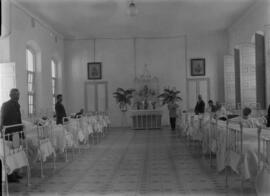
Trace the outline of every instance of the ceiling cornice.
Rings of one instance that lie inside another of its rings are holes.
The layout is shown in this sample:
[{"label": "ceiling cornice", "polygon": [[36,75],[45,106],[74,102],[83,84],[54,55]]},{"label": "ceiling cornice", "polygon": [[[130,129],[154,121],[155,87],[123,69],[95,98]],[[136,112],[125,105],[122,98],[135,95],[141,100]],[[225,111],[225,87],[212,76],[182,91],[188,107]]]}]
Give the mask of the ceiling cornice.
[{"label": "ceiling cornice", "polygon": [[64,38],[64,36],[60,33],[56,31],[53,27],[43,20],[41,19],[37,16],[27,9],[16,0],[10,0],[11,3],[15,6],[20,9],[26,14],[30,17],[34,19],[37,22],[44,28],[48,30],[52,33],[59,38],[63,40]]},{"label": "ceiling cornice", "polygon": [[237,16],[236,15],[236,20],[234,20],[230,25],[229,24],[227,28],[228,30],[229,31],[235,27],[233,26],[237,26],[237,24],[241,23],[242,20],[246,17],[247,17],[250,12],[257,6],[258,6],[261,1],[259,1],[255,0],[250,6]]},{"label": "ceiling cornice", "polygon": [[202,33],[188,33],[176,35],[160,36],[139,36],[115,37],[87,37],[77,38],[65,37],[64,39],[65,41],[88,40],[95,40],[93,39],[99,40],[103,39],[114,40],[122,40],[139,39],[174,39],[186,37],[196,37],[201,36],[199,37],[206,36],[217,34],[228,33],[227,30],[228,29],[218,29],[220,30],[215,30]]}]

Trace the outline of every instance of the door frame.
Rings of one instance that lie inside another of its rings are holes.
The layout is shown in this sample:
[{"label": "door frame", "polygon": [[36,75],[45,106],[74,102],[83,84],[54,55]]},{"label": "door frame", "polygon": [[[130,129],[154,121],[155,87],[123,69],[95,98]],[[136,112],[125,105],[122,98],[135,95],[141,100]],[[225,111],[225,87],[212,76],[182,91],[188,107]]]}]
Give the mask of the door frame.
[{"label": "door frame", "polygon": [[88,113],[89,112],[88,110],[88,106],[87,102],[88,98],[87,91],[87,87],[88,85],[92,85],[94,86],[95,100],[94,99],[95,103],[94,102],[95,106],[95,111],[98,111],[98,105],[99,101],[98,96],[98,85],[103,84],[105,85],[105,110],[108,111],[108,81],[86,81],[84,86],[85,102],[84,100],[85,108],[86,109]]},{"label": "door frame", "polygon": [[[207,78],[187,78],[186,81],[187,81],[186,84],[186,88],[187,96],[186,94],[187,100],[187,107],[189,111],[190,108],[188,108],[189,106],[189,82],[191,81],[195,81],[196,83],[196,95],[197,97],[200,91],[199,86],[199,82],[202,81],[206,81],[207,83],[207,93],[209,97],[207,98],[210,99],[210,80],[207,76]],[[204,100],[207,101],[208,103],[208,100]]]}]

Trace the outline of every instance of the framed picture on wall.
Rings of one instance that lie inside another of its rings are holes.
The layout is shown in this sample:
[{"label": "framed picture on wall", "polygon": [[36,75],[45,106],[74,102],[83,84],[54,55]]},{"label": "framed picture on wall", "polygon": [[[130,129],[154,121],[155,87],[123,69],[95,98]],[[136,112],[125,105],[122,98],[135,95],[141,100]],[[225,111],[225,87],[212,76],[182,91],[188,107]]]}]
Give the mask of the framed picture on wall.
[{"label": "framed picture on wall", "polygon": [[198,58],[194,59],[191,59],[191,76],[205,76],[205,59],[203,58]]},{"label": "framed picture on wall", "polygon": [[100,62],[90,62],[87,64],[87,68],[88,72],[87,71],[88,76],[88,80],[93,80],[102,79],[102,63]]}]

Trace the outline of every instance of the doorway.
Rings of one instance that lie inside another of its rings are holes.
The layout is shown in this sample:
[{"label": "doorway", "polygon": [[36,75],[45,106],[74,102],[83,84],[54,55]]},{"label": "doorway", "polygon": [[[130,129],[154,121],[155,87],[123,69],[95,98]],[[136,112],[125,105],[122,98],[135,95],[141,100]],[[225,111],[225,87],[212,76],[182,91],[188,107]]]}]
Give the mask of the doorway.
[{"label": "doorway", "polygon": [[188,110],[192,110],[194,109],[197,102],[197,98],[199,94],[202,95],[203,100],[206,102],[210,99],[210,82],[209,78],[201,78],[199,79],[187,79],[187,102]]},{"label": "doorway", "polygon": [[87,81],[89,82],[85,82],[85,108],[87,112],[96,111],[103,112],[108,111],[108,83],[107,81],[93,82]]}]

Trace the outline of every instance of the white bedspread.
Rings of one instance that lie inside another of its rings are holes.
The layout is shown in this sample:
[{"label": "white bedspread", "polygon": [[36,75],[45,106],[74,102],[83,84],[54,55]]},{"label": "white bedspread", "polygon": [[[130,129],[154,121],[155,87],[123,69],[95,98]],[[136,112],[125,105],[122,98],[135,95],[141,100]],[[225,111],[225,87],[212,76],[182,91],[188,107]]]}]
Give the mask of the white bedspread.
[{"label": "white bedspread", "polygon": [[52,140],[53,138],[57,138],[57,136],[53,134],[51,138],[47,140],[43,140],[40,145],[38,139],[38,133],[36,128],[35,130],[35,125],[27,121],[23,121],[23,123],[25,126],[25,134],[27,143],[29,148],[28,153],[30,157],[31,161],[34,161],[42,158],[43,161],[46,161],[47,157],[48,157],[53,154],[55,155],[55,150],[53,146],[53,142]]},{"label": "white bedspread", "polygon": [[[270,195],[270,192],[268,187],[270,183],[270,177],[269,169],[265,169],[258,170],[258,143],[257,128],[243,128],[243,150],[242,155],[233,151],[226,151],[226,146],[228,149],[231,144],[230,141],[226,141],[226,129],[224,126],[223,128],[219,126],[218,129],[219,132],[217,154],[217,165],[218,171],[222,171],[227,165],[234,171],[240,175],[242,179],[255,181],[257,185],[256,189],[258,193],[263,193],[267,192],[266,195]],[[263,136],[270,137],[270,132],[269,130],[261,132]],[[236,125],[230,124],[230,126],[240,126]],[[263,186],[263,184],[268,184],[267,186]]]},{"label": "white bedspread", "polygon": [[[201,130],[198,129],[198,116],[193,116],[193,124],[191,120],[191,115],[187,118],[189,119],[187,127],[188,127],[187,134],[193,138],[191,139],[202,139],[203,152],[211,151],[216,153],[217,169],[219,172],[223,170],[228,166],[234,171],[240,175],[243,179],[247,180],[251,180],[256,182],[256,188],[258,195],[270,195],[270,169],[265,167],[258,170],[258,142],[257,129],[251,128],[243,128],[243,151],[242,156],[238,153],[228,150],[232,144],[226,138],[227,136],[226,121],[219,121],[217,126],[216,133],[209,134],[210,124],[209,118],[204,118],[202,125],[203,125]],[[239,129],[239,117],[232,121],[234,122],[229,124],[230,127]],[[263,136],[270,137],[270,130],[263,130],[262,133]]]},{"label": "white bedspread", "polygon": [[[193,139],[191,140],[203,141],[203,139],[206,134],[205,133],[205,129],[206,131],[208,126],[209,128],[209,120],[210,118],[208,114],[202,115],[187,114],[188,116],[188,123],[186,135],[191,137]],[[201,127],[198,126],[200,126],[199,122],[201,119]]]},{"label": "white bedspread", "polygon": [[4,164],[4,162],[6,167],[7,171],[7,174],[11,174],[14,170],[21,168],[28,165],[28,160],[26,154],[22,149],[15,152],[9,153],[14,150],[10,149],[9,144],[6,140],[5,143],[5,150],[7,158],[6,157],[5,163],[4,160],[3,141],[3,139],[0,139],[0,158],[3,165],[2,166],[2,181],[5,181],[5,175]]}]

